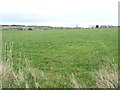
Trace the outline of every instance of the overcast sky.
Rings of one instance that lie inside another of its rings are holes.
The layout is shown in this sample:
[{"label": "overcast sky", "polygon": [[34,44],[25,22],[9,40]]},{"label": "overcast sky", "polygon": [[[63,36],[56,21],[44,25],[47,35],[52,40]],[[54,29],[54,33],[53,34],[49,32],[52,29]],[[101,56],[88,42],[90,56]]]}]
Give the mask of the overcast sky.
[{"label": "overcast sky", "polygon": [[76,26],[77,23],[79,26],[83,26],[83,27],[91,25],[97,25],[95,24],[102,25],[104,24],[109,25],[118,25],[118,1],[120,0],[0,0],[0,24],[16,24],[35,25],[41,25],[60,26]]}]

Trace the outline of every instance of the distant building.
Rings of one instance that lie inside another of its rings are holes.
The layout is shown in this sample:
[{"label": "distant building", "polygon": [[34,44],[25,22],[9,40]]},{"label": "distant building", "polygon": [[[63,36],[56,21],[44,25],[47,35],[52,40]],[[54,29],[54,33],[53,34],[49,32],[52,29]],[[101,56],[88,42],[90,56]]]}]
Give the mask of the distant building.
[{"label": "distant building", "polygon": [[100,28],[108,28],[108,26],[106,25],[101,25]]}]

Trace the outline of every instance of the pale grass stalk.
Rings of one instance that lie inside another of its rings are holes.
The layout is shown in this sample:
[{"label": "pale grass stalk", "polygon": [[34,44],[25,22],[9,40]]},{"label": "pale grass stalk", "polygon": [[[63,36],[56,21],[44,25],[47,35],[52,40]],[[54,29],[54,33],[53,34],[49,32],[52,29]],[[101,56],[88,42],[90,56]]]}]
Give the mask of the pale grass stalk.
[{"label": "pale grass stalk", "polygon": [[3,67],[1,62],[0,65],[0,78],[1,76],[0,81],[0,90],[2,89],[2,69]]},{"label": "pale grass stalk", "polygon": [[74,74],[72,72],[72,76],[71,83],[74,89],[75,88],[80,88],[77,81],[76,80]]},{"label": "pale grass stalk", "polygon": [[25,85],[26,87],[24,88],[29,88],[29,86],[26,81]]}]

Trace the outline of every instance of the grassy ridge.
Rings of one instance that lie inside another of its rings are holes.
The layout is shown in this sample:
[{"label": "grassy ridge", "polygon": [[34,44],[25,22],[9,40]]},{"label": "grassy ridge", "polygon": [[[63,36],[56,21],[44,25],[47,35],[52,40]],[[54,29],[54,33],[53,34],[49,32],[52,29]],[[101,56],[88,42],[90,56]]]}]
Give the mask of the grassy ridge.
[{"label": "grassy ridge", "polygon": [[[25,63],[26,58],[27,58],[27,62],[31,62],[30,66],[34,68],[43,72],[46,77],[43,81],[39,82],[42,88],[43,87],[72,87],[74,86],[79,87],[77,86],[84,87],[96,87],[96,82],[93,78],[93,72],[99,71],[101,68],[106,67],[110,70],[118,63],[118,34],[117,28],[113,28],[109,29],[96,29],[66,30],[44,30],[36,31],[38,30],[28,31],[16,31],[12,30],[8,31],[4,31],[2,32],[3,38],[3,61],[7,60],[8,55],[9,57],[9,52],[11,49],[11,56],[13,64],[14,69],[16,73],[18,72],[21,67],[22,71],[26,64]],[[32,76],[30,80],[31,84],[30,85],[34,87],[32,78]]]}]

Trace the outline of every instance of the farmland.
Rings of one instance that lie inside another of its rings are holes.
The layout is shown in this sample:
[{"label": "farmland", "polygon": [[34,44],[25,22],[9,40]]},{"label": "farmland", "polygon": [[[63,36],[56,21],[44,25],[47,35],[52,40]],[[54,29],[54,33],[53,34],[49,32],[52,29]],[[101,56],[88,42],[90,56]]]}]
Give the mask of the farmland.
[{"label": "farmland", "polygon": [[[76,30],[78,29],[64,30],[30,30],[32,31],[26,30],[3,30],[2,33],[2,41],[3,39],[2,51],[3,67],[5,66],[9,68],[10,76],[8,76],[6,72],[6,76],[10,78],[4,78],[2,83],[4,88],[5,87],[59,87],[63,88],[80,87],[99,87],[96,83],[98,82],[95,79],[95,73],[96,73],[102,70],[106,72],[110,76],[109,71],[114,71],[112,74],[116,75],[113,77],[117,77],[117,74],[114,74],[115,71],[116,73],[118,61],[118,32],[117,28],[106,28],[100,29],[82,29]],[[103,85],[102,87],[108,87]],[[105,73],[103,72],[102,72],[104,76]],[[8,63],[6,66],[6,62]],[[14,71],[14,73],[10,73]],[[5,72],[6,68],[4,71]]]}]

